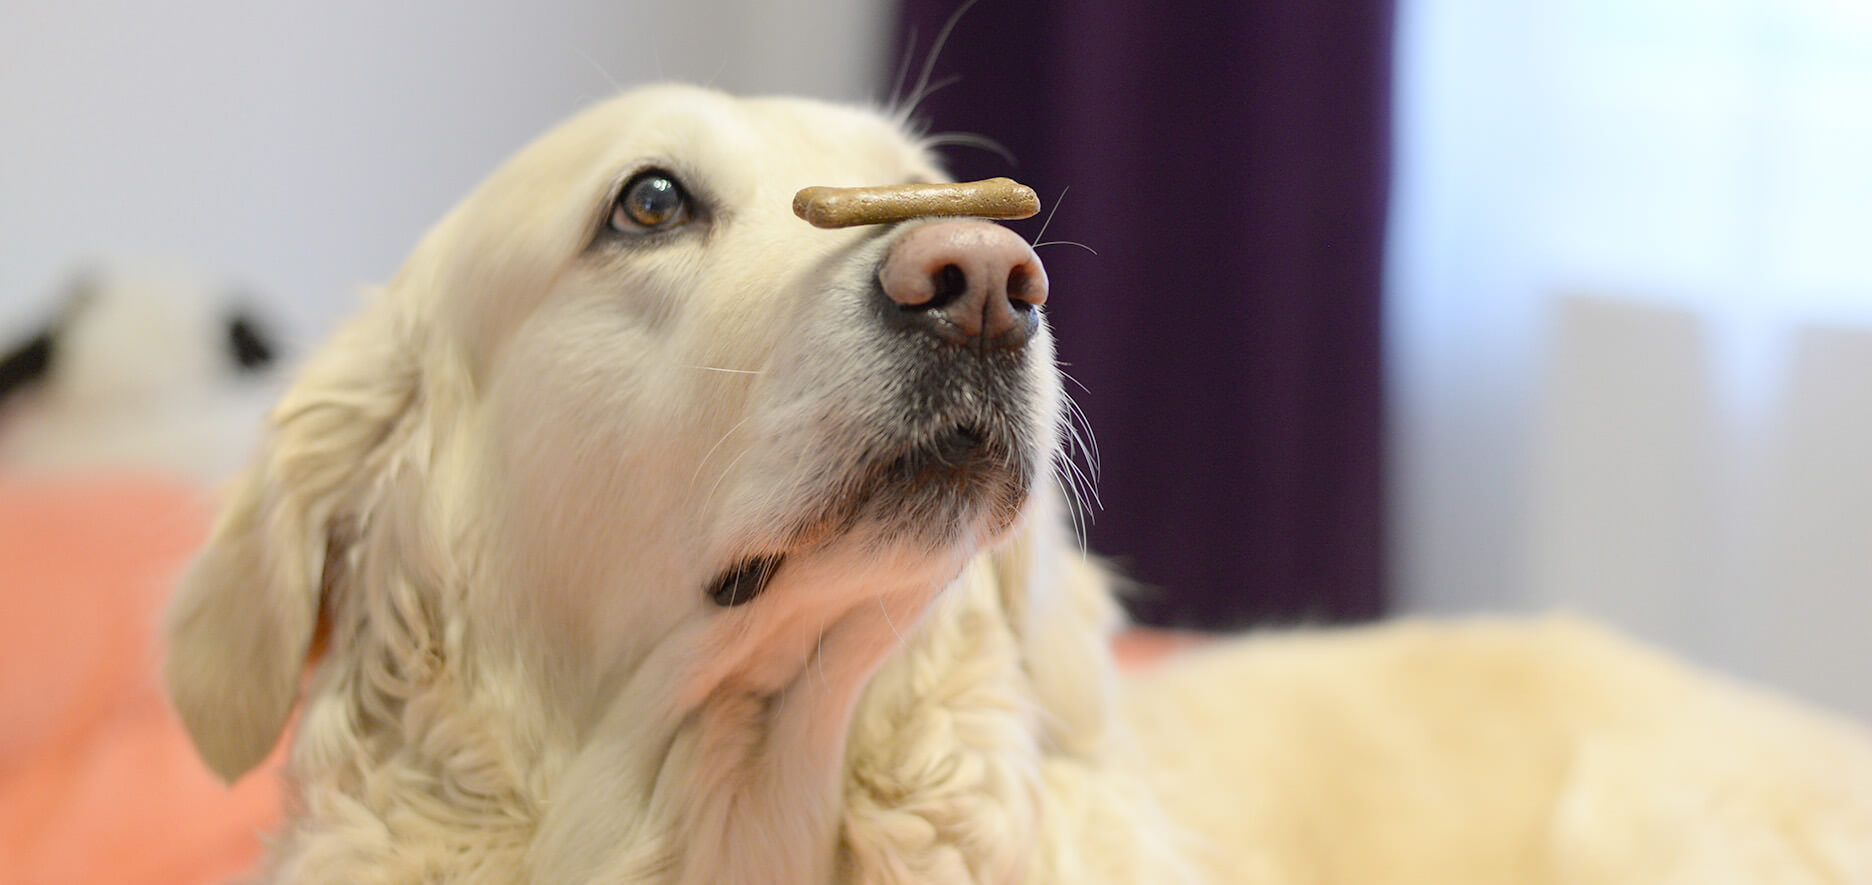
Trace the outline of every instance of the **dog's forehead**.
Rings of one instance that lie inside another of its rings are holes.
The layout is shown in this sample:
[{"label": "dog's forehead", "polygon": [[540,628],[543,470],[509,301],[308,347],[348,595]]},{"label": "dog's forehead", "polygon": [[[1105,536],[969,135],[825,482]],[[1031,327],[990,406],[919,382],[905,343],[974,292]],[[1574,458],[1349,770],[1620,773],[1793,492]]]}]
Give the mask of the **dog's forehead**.
[{"label": "dog's forehead", "polygon": [[895,120],[865,109],[791,96],[742,98],[698,87],[664,85],[633,90],[596,108],[586,121],[607,131],[610,165],[623,172],[635,164],[658,159],[708,169],[712,174],[765,179],[798,179],[812,183],[857,185],[897,183],[902,178],[929,178],[935,170],[925,151]]},{"label": "dog's forehead", "polygon": [[[861,186],[941,179],[942,173],[922,145],[891,117],[863,109],[798,98],[740,98],[700,87],[661,85],[635,89],[589,108],[534,140],[490,175],[427,234],[392,284],[393,290],[409,289],[426,309],[454,317],[468,352],[485,354],[553,286],[552,280],[582,256],[625,180],[649,167],[665,167],[722,213],[716,218],[741,220],[737,228],[769,244],[799,239],[825,245],[842,241],[793,217],[790,204],[797,189],[811,185]],[[745,222],[757,219],[779,219],[770,228]],[[403,287],[404,280],[423,281],[423,286]]]},{"label": "dog's forehead", "polygon": [[799,98],[739,98],[698,86],[661,85],[637,88],[589,108],[538,137],[491,174],[424,239],[437,261],[480,255],[572,256],[603,218],[606,206],[627,176],[655,165],[698,177],[690,184],[743,210],[789,215],[794,191],[811,185],[862,186],[939,179],[943,173],[920,143],[890,117],[864,109]]},{"label": "dog's forehead", "polygon": [[[794,143],[801,147],[797,157],[816,166],[824,166],[834,171],[851,170],[869,178],[899,174],[923,176],[932,164],[926,151],[896,120],[866,109],[793,98],[747,99],[746,106],[769,137]],[[897,183],[893,181],[869,180],[862,184]]]}]

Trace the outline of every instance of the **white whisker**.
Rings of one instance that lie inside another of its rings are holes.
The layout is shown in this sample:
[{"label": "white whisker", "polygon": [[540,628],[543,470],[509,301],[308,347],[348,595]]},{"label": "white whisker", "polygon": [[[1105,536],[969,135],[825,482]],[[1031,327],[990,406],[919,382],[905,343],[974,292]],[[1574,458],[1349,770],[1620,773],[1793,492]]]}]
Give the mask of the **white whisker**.
[{"label": "white whisker", "polygon": [[1070,185],[1062,188],[1059,195],[1055,200],[1040,228],[1033,238],[1036,245],[1044,236],[1066,195],[1070,190]]},{"label": "white whisker", "polygon": [[708,88],[715,88],[717,82],[722,75],[726,70],[728,62],[724,56],[718,63],[715,69],[701,84]]},{"label": "white whisker", "polygon": [[690,481],[690,486],[693,487],[702,470],[722,444],[753,417],[752,414],[744,417],[734,425],[729,428],[705,454],[704,458],[699,461]]},{"label": "white whisker", "polygon": [[979,0],[967,0],[954,11],[939,31],[921,70],[916,88],[900,114],[906,118],[924,100],[936,91],[960,78],[951,78],[932,87],[930,80],[942,50],[962,18]]},{"label": "white whisker", "polygon": [[[1054,473],[1060,486],[1068,498],[1067,520],[1072,535],[1082,549],[1086,544],[1086,523],[1084,515],[1085,506],[1083,496],[1072,478],[1064,469],[1056,465]],[[1061,453],[1060,462],[1065,461],[1066,455]]]},{"label": "white whisker", "polygon": [[[1083,491],[1090,496],[1090,504],[1098,510],[1102,511],[1103,506],[1098,494],[1095,483],[1088,477],[1078,464],[1067,458],[1065,462],[1072,475],[1076,477]],[[1095,514],[1088,510],[1086,514],[1088,518],[1095,520]]]},{"label": "white whisker", "polygon": [[819,676],[823,688],[830,690],[830,685],[824,669],[824,651],[825,623],[822,617],[817,633],[815,657]]},{"label": "white whisker", "polygon": [[1073,438],[1086,454],[1095,480],[1102,471],[1102,462],[1095,435],[1089,419],[1085,414],[1082,408],[1071,395],[1062,393],[1062,399],[1068,411],[1068,428]]},{"label": "white whisker", "polygon": [[885,604],[882,596],[874,597],[880,611],[898,642],[900,648],[908,646],[907,638],[903,635],[894,622]]},{"label": "white whisker", "polygon": [[1091,391],[1081,382],[1069,373],[1064,370],[1072,364],[1060,362],[1055,364],[1059,367],[1061,376],[1080,388],[1081,390],[1090,395]]},{"label": "white whisker", "polygon": [[594,57],[582,50],[575,50],[581,58],[589,64],[612,88],[616,92],[623,92],[624,88],[617,79],[610,74]]},{"label": "white whisker", "polygon": [[739,453],[726,465],[702,501],[702,509],[707,510],[720,486],[736,464],[752,450],[745,448]]},{"label": "white whisker", "polygon": [[1057,245],[1069,245],[1078,247],[1085,250],[1096,256],[1098,252],[1086,244],[1074,241],[1058,240],[1038,242],[1032,244],[1032,248],[1037,249],[1044,246]]},{"label": "white whisker", "polygon": [[926,99],[945,88],[961,81],[962,77],[958,75],[952,75],[920,89],[917,93],[913,94],[901,113],[907,118]]},{"label": "white whisker", "polygon": [[885,107],[887,111],[893,113],[902,97],[902,91],[906,84],[911,63],[914,56],[917,37],[916,27],[912,25],[908,30],[901,60]]},{"label": "white whisker", "polygon": [[1018,161],[1012,152],[998,141],[980,134],[964,132],[944,132],[927,136],[921,140],[921,145],[927,150],[951,145],[977,148],[994,153],[1003,159],[1011,166],[1019,166]]}]

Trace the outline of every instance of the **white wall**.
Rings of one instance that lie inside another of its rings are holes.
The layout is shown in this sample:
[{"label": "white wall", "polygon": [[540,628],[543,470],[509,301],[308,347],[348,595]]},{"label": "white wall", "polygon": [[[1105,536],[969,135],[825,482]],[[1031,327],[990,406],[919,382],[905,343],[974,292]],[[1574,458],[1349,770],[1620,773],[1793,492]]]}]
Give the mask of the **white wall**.
[{"label": "white wall", "polygon": [[843,99],[868,99],[876,93],[891,5],[885,0],[667,0],[565,0],[525,4],[468,0],[330,0],[313,4],[213,0],[181,4],[116,0],[17,0],[0,8],[0,332],[45,314],[66,274],[90,257],[190,264],[245,282],[300,332],[321,332],[352,303],[358,286],[386,279],[421,232],[502,158],[553,122],[624,85],[664,78],[704,81],[736,91],[793,92]]},{"label": "white wall", "polygon": [[1445,613],[1486,609],[1583,611],[1721,668],[1872,718],[1872,445],[1872,249],[1865,208],[1872,203],[1872,5],[1846,0],[1416,0],[1399,5],[1398,148],[1387,310],[1393,415],[1394,577],[1408,611]]}]

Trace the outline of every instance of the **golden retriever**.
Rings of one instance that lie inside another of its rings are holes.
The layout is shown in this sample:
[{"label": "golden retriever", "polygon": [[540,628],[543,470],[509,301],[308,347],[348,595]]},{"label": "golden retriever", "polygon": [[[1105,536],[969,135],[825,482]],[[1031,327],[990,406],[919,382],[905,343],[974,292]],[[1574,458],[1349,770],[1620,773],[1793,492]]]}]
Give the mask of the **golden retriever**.
[{"label": "golden retriever", "polygon": [[800,188],[941,181],[939,166],[897,119],[856,108],[658,85],[600,104],[527,146],[430,230],[389,285],[308,364],[272,415],[269,442],[240,480],[172,608],[166,675],[173,700],[209,766],[234,779],[267,755],[298,707],[289,765],[296,798],[267,874],[288,882],[787,883],[848,882],[1872,882],[1872,750],[1853,728],[1727,687],[1570,622],[1489,623],[1266,637],[1205,651],[1128,684],[1115,677],[1107,641],[1117,621],[1104,574],[1070,543],[1054,482],[1063,401],[1043,312],[1048,280],[1034,252],[1007,229],[976,218],[817,230],[788,211]]}]

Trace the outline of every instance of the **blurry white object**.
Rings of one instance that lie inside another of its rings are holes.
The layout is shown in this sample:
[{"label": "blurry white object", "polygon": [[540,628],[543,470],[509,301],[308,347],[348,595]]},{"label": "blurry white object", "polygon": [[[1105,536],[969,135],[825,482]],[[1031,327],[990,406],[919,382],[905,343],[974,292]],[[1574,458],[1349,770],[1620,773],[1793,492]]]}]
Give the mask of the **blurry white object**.
[{"label": "blurry white object", "polygon": [[171,7],[134,0],[89,0],[79,3],[6,3],[0,19],[0,307],[0,322],[11,322],[9,299],[48,291],[73,255],[193,256],[255,282],[288,327],[316,336],[356,308],[360,286],[387,278],[428,224],[503,158],[551,123],[630,84],[667,80],[701,81],[727,90],[795,93],[851,100],[873,99],[889,79],[891,4],[872,0],[544,0],[540,2],[327,0],[310,4],[201,0],[181,16]]},{"label": "blurry white object", "polygon": [[1872,450],[1845,444],[1864,438],[1872,379],[1855,368],[1872,363],[1872,308],[1872,100],[1872,5],[1848,0],[1429,0],[1399,5],[1398,146],[1388,311],[1393,402],[1395,581],[1408,611],[1577,608],[1700,658],[1872,716],[1872,691],[1856,675],[1871,668],[1872,571],[1838,550],[1872,551],[1871,499],[1852,495],[1872,482]]},{"label": "blurry white object", "polygon": [[1712,581],[1729,569],[1712,543],[1724,528],[1719,415],[1715,413],[1705,345],[1695,318],[1685,311],[1604,298],[1570,297],[1559,300],[1550,322],[1547,366],[1540,383],[1529,471],[1528,588],[1533,599],[1588,611],[1646,635],[1675,637],[1701,649]]},{"label": "blurry white object", "polygon": [[1872,629],[1872,329],[1812,328],[1798,330],[1792,338],[1786,397],[1780,398],[1757,446],[1744,513],[1754,542],[1743,546],[1752,556],[1741,578],[1751,584],[1754,592],[1726,594],[1733,609],[1726,622],[1742,626],[1734,639],[1747,668],[1781,684],[1813,686],[1812,696],[1841,702],[1872,720],[1872,693],[1864,678],[1872,669],[1867,633]]},{"label": "blurry white object", "polygon": [[145,470],[210,482],[228,474],[243,461],[257,439],[265,409],[277,395],[278,342],[245,298],[210,280],[179,270],[114,269],[81,276],[51,324],[0,333],[0,471],[46,474],[95,469]]}]

